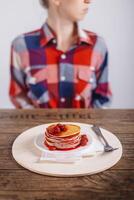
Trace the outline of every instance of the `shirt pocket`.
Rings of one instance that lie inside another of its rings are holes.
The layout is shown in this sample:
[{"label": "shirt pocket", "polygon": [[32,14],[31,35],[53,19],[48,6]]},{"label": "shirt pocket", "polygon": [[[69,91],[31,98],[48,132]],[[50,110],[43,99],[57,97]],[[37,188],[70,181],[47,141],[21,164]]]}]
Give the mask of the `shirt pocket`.
[{"label": "shirt pocket", "polygon": [[95,71],[95,67],[91,66],[87,66],[89,67],[83,67],[79,68],[78,73],[78,83],[79,85],[81,81],[82,84],[82,82],[88,85],[92,90],[96,88],[97,84]]}]

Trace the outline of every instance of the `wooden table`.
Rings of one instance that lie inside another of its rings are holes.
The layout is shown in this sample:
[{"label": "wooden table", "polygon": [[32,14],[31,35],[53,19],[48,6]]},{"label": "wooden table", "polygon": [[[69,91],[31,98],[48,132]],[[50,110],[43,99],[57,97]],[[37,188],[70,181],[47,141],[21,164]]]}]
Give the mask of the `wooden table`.
[{"label": "wooden table", "polygon": [[[77,110],[75,109],[51,110],[48,109],[44,110],[0,110],[0,200],[20,200],[24,199],[33,200],[75,200],[73,199],[80,200],[100,199],[104,200],[117,199],[123,200],[121,199],[129,200],[134,199],[134,110],[97,110],[81,109]],[[11,150],[13,142],[19,134],[27,129],[40,124],[59,121],[64,121],[64,120],[68,121],[90,123],[90,124],[94,123],[113,132],[120,140],[122,142],[124,151],[122,159],[112,168],[99,174],[76,178],[61,178],[38,175],[27,170],[17,164],[12,157]]]}]

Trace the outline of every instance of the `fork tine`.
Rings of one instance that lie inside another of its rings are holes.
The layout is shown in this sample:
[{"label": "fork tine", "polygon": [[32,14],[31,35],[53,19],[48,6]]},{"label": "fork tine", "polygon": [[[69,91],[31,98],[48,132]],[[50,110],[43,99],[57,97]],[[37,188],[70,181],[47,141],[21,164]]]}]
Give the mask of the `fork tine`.
[{"label": "fork tine", "polygon": [[120,149],[118,148],[112,148],[108,150],[104,149],[105,152],[110,152]]}]

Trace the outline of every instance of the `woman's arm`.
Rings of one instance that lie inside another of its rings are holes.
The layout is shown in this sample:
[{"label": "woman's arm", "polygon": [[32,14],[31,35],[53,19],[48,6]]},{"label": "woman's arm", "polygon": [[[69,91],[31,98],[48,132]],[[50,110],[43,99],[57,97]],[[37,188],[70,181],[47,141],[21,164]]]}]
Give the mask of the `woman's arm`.
[{"label": "woman's arm", "polygon": [[97,84],[97,86],[93,92],[93,100],[92,104],[94,108],[106,108],[110,105],[112,98],[112,94],[110,86],[108,79],[108,71],[109,73],[108,64],[108,51],[106,46],[104,42],[103,47],[103,54],[100,64],[99,62],[99,66],[96,72]]},{"label": "woman's arm", "polygon": [[9,95],[12,102],[16,108],[31,108],[33,107],[30,101],[27,96],[27,88],[25,82],[25,73],[23,71],[21,64],[21,59],[19,53],[17,52],[18,46],[16,49],[16,44],[17,43],[13,42],[11,48],[11,54],[10,71],[10,82]]}]

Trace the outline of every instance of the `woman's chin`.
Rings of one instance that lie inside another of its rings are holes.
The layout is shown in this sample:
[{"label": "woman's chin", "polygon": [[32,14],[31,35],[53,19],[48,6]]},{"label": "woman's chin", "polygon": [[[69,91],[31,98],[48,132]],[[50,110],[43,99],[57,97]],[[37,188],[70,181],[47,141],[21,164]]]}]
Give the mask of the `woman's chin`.
[{"label": "woman's chin", "polygon": [[80,15],[82,16],[75,16],[77,17],[73,18],[73,22],[74,20],[75,22],[83,20],[85,17],[85,15]]}]

